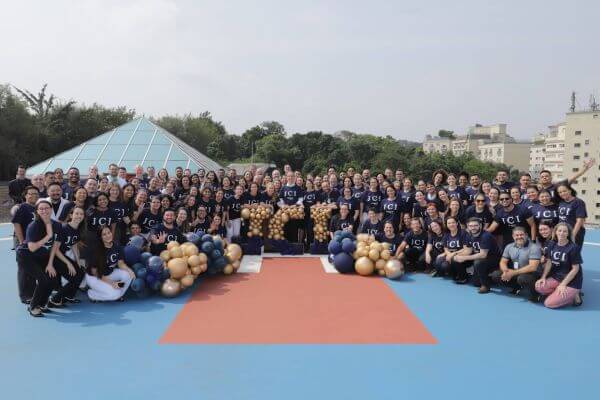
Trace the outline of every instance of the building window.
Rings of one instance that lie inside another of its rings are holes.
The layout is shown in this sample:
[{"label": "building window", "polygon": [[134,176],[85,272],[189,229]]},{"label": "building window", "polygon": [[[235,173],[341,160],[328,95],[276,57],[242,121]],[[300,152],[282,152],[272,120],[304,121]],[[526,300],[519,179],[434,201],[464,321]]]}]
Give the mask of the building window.
[{"label": "building window", "polygon": [[584,152],[584,157],[588,157],[589,155],[589,153],[588,152]]},{"label": "building window", "polygon": [[583,194],[586,194],[586,190],[584,189],[585,190],[581,190],[582,195]]},{"label": "building window", "polygon": [[587,182],[587,177],[583,177],[582,180],[583,183]]},{"label": "building window", "polygon": [[579,143],[574,143],[574,147],[577,148],[578,148],[582,145]]},{"label": "building window", "polygon": [[573,158],[575,160],[579,160],[580,158],[580,156],[578,155],[574,155]]},{"label": "building window", "polygon": [[599,208],[600,208],[600,203],[596,203],[596,207]]},{"label": "building window", "polygon": [[590,144],[590,140],[588,139],[585,140],[585,145],[589,145]]},{"label": "building window", "polygon": [[578,172],[579,170],[579,168],[574,168],[573,167],[572,172]]},{"label": "building window", "polygon": [[596,220],[600,220],[600,215],[596,215],[595,218]]},{"label": "building window", "polygon": [[580,131],[575,131],[575,135],[581,135],[582,132]]}]

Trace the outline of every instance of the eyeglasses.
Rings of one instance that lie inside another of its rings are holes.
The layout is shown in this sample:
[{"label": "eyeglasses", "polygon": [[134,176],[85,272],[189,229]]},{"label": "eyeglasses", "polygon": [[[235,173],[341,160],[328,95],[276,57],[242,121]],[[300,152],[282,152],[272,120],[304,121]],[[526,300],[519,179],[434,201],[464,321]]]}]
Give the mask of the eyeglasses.
[{"label": "eyeglasses", "polygon": [[482,203],[486,201],[481,199],[476,199],[478,200],[475,200],[475,202]]},{"label": "eyeglasses", "polygon": [[508,201],[511,199],[507,197],[503,198],[498,199],[501,201]]}]

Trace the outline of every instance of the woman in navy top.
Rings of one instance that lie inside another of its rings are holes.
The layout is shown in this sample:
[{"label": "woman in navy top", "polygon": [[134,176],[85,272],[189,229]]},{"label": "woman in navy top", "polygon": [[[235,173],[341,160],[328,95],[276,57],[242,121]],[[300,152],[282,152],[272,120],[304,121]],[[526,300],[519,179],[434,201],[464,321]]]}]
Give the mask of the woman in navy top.
[{"label": "woman in navy top", "polygon": [[57,277],[57,272],[49,262],[51,249],[61,228],[60,223],[51,219],[52,211],[52,206],[50,202],[46,200],[40,200],[37,204],[35,210],[35,219],[27,226],[25,237],[25,241],[17,248],[17,260],[19,267],[25,272],[26,276],[36,282],[35,286],[28,310],[31,316],[36,317],[41,317],[47,306],[48,300],[51,293],[58,280]]},{"label": "woman in navy top", "polygon": [[[430,222],[428,230],[428,241],[425,252],[425,262],[427,266],[426,269],[431,270],[440,257],[443,259],[444,247],[444,243],[443,241],[444,237],[443,224],[441,220],[437,219]],[[436,276],[438,272],[434,269],[432,272],[432,276]]]},{"label": "woman in navy top", "polygon": [[383,196],[379,189],[378,182],[376,178],[371,178],[369,182],[369,188],[362,194],[361,199],[361,213],[362,223],[368,219],[368,210],[374,209],[378,215],[381,211],[380,206]]},{"label": "woman in navy top", "polygon": [[102,192],[97,195],[91,208],[87,210],[86,218],[87,218],[88,229],[93,232],[97,231],[102,226],[109,226],[114,235],[116,227],[117,218],[114,212],[109,207],[109,196],[105,193]]},{"label": "woman in navy top", "polygon": [[585,229],[584,225],[587,217],[586,205],[584,201],[576,197],[576,192],[568,183],[562,183],[557,186],[557,193],[561,200],[558,205],[559,219],[561,222],[565,222],[570,225],[575,243],[580,247],[583,245],[585,234]]},{"label": "woman in navy top", "polygon": [[386,193],[387,197],[381,202],[381,208],[383,216],[382,221],[385,222],[390,221],[394,224],[395,230],[399,229],[400,222],[402,210],[402,205],[401,201],[397,196],[396,189],[392,186],[388,186],[386,189]]},{"label": "woman in navy top", "polygon": [[84,269],[80,267],[80,259],[79,255],[78,244],[82,238],[84,224],[85,212],[82,207],[76,206],[70,212],[66,223],[63,224],[53,245],[50,257],[49,264],[53,265],[59,275],[68,281],[65,285],[60,284],[56,293],[50,298],[49,302],[50,306],[59,307],[63,306],[64,302],[77,303],[81,302],[74,297],[78,288],[85,275]]},{"label": "woman in navy top", "polygon": [[[340,209],[342,204],[346,204],[348,206],[349,214],[350,218],[355,221],[357,220],[360,214],[360,205],[359,200],[354,197],[352,191],[351,187],[344,187],[342,190],[342,195],[338,198],[337,203],[337,208]],[[355,225],[355,223],[352,224]]]},{"label": "woman in navy top", "polygon": [[423,220],[427,214],[426,212],[428,203],[423,192],[419,191],[415,191],[415,202],[413,205],[412,213],[412,217],[420,218]]},{"label": "woman in navy top", "polygon": [[383,243],[390,243],[390,253],[394,256],[398,247],[402,241],[402,235],[397,232],[394,225],[391,221],[384,222],[383,233],[378,238],[379,241]]},{"label": "woman in navy top", "polygon": [[457,218],[453,216],[448,216],[445,221],[447,230],[443,238],[443,243],[444,251],[442,255],[436,259],[434,265],[436,272],[435,276],[441,276],[448,275],[458,281],[460,268],[453,260],[458,251],[462,250],[465,243],[465,235],[461,227]]},{"label": "woman in navy top", "polygon": [[553,226],[559,222],[558,210],[558,206],[553,203],[552,198],[550,194],[547,190],[541,190],[538,195],[539,201],[534,203],[529,203],[528,208],[533,216],[535,222],[538,223],[542,220],[547,220],[551,221]]},{"label": "woman in navy top", "polygon": [[[581,250],[579,246],[572,242],[572,232],[570,226],[564,222],[560,222],[554,229],[555,242],[550,243],[546,250],[546,261],[542,275],[535,285],[537,291],[542,295],[547,295],[544,305],[549,308],[557,308],[571,304],[578,306],[582,304],[582,299],[580,294],[583,279]],[[559,196],[561,186],[559,184]]]}]

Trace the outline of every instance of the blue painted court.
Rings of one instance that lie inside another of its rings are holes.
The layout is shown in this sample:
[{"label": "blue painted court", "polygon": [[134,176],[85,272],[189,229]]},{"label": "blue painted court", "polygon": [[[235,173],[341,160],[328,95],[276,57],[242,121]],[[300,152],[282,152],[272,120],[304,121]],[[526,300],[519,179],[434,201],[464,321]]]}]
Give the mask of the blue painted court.
[{"label": "blue painted court", "polygon": [[[0,283],[0,296],[3,306],[3,328],[0,332],[0,384],[4,399],[168,399],[401,399],[405,398],[484,399],[597,399],[600,374],[600,246],[584,246],[584,305],[580,308],[549,310],[508,294],[478,295],[473,287],[456,285],[446,280],[413,273],[399,282],[385,281],[437,340],[437,344],[401,345],[193,345],[159,344],[160,339],[189,299],[193,290],[202,291],[203,281],[174,300],[157,297],[142,300],[133,298],[124,303],[92,304],[86,301],[38,319],[31,318],[16,294],[16,267],[9,237],[12,227],[5,225],[0,228],[0,250],[4,260],[5,278]],[[600,244],[600,231],[589,231],[586,240]],[[228,288],[235,291],[234,282]]]}]

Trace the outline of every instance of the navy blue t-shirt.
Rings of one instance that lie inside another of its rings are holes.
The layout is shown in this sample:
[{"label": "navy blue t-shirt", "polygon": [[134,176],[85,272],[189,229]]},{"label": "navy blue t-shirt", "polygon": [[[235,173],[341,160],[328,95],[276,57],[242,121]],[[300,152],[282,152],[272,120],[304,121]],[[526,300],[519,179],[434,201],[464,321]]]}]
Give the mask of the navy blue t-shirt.
[{"label": "navy blue t-shirt", "polygon": [[223,189],[223,196],[224,200],[229,200],[230,198],[234,196],[234,190],[230,189]]},{"label": "navy blue t-shirt", "polygon": [[367,190],[362,194],[361,201],[364,205],[363,212],[367,212],[371,208],[375,208],[376,212],[380,212],[380,208],[383,197],[382,192],[378,191],[373,192],[369,190]]},{"label": "navy blue t-shirt", "polygon": [[475,198],[480,192],[480,188],[479,187],[475,187],[469,186],[465,189],[465,192],[467,196],[467,200],[468,204],[472,204],[473,203]]},{"label": "navy blue t-shirt", "polygon": [[427,215],[426,211],[427,207],[427,205],[423,206],[417,203],[414,203],[412,212],[412,216],[415,217],[422,218],[424,219]]},{"label": "navy blue t-shirt", "polygon": [[49,240],[41,247],[33,253],[29,251],[27,244],[31,242],[32,243],[40,241],[46,234],[46,231],[44,222],[40,220],[33,220],[27,227],[24,242],[19,246],[18,251],[22,251],[41,257],[48,256],[55,241],[56,241],[61,230],[61,225],[59,222],[52,220],[51,222],[53,234]]},{"label": "navy blue t-shirt", "polygon": [[520,226],[525,228],[529,234],[531,234],[527,219],[532,217],[531,212],[526,207],[514,206],[511,211],[506,211],[504,207],[499,208],[496,212],[496,215],[494,219],[499,225],[500,233],[503,238],[503,244],[505,245],[512,242],[512,231],[515,227]]},{"label": "navy blue t-shirt", "polygon": [[463,204],[463,201],[467,200],[467,196],[463,188],[459,186],[458,185],[455,189],[451,189],[448,187],[445,189],[448,194],[448,198],[452,199],[454,198],[460,201],[461,205]]},{"label": "navy blue t-shirt", "polygon": [[229,218],[230,220],[239,219],[242,207],[243,202],[243,198],[238,198],[240,199],[233,197],[229,198],[227,206],[228,208],[228,212]]},{"label": "navy blue t-shirt", "polygon": [[346,230],[355,224],[353,219],[349,214],[347,218],[341,218],[341,214],[336,214],[338,215],[335,215],[331,218],[330,223],[329,229],[331,232],[335,232],[341,230]]},{"label": "navy blue t-shirt", "polygon": [[403,242],[406,242],[409,247],[424,251],[427,243],[428,243],[428,236],[427,231],[423,230],[418,235],[411,230],[404,236]]},{"label": "navy blue t-shirt", "polygon": [[215,207],[215,201],[212,199],[204,200],[203,198],[199,198],[196,205],[196,209],[200,206],[206,207],[205,208],[207,212],[207,215],[213,215],[213,214]]},{"label": "navy blue t-shirt", "polygon": [[401,207],[401,211],[404,213],[411,213],[413,209],[413,205],[415,202],[414,194],[415,192],[414,191],[410,191],[406,192],[403,190],[397,191],[397,195],[400,200]]},{"label": "navy blue t-shirt", "polygon": [[478,212],[475,205],[471,205],[466,209],[465,216],[466,221],[473,217],[478,218],[481,223],[483,227],[486,224],[490,224],[494,219],[493,214],[486,205],[482,212]]},{"label": "navy blue t-shirt", "polygon": [[352,190],[353,197],[360,201],[362,200],[362,196],[365,191],[366,190],[364,186],[360,187],[353,187]]},{"label": "navy blue t-shirt", "polygon": [[552,205],[544,206],[537,202],[536,203],[528,202],[526,206],[531,213],[536,223],[538,223],[542,220],[548,220],[552,221],[552,225],[555,225],[559,220],[558,212],[558,208],[556,205]]},{"label": "navy blue t-shirt", "polygon": [[313,190],[314,191],[308,191],[304,193],[303,202],[305,209],[309,208],[317,203],[317,192]]},{"label": "navy blue t-shirt", "polygon": [[381,234],[378,239],[380,242],[389,243],[390,243],[390,251],[392,255],[394,255],[398,247],[402,241],[403,240],[401,236],[402,235],[396,234],[391,238],[386,237],[385,234]]},{"label": "navy blue t-shirt", "polygon": [[464,247],[465,243],[466,234],[464,231],[458,230],[457,234],[454,237],[449,231],[444,234],[443,242],[444,248],[448,249],[448,251],[453,252],[460,250]]},{"label": "navy blue t-shirt", "polygon": [[101,226],[111,226],[112,224],[117,222],[117,218],[113,210],[109,208],[103,211],[97,209],[93,207],[88,209],[86,213],[86,217],[89,229],[93,231],[97,231]]},{"label": "navy blue t-shirt", "polygon": [[440,254],[444,252],[444,236],[443,234],[439,235],[439,236],[433,233],[430,233],[428,239],[428,244],[432,245],[433,249],[435,253]]},{"label": "navy blue t-shirt", "polygon": [[279,198],[283,201],[285,205],[295,205],[298,201],[303,195],[303,191],[300,186],[295,185],[289,186],[286,184],[280,189],[279,194]]},{"label": "navy blue t-shirt", "polygon": [[57,241],[60,242],[60,251],[64,254],[67,252],[75,245],[80,241],[81,237],[79,230],[72,228],[69,224],[65,223],[62,226],[57,238]]},{"label": "navy blue t-shirt", "polygon": [[23,231],[24,235],[28,226],[34,219],[35,215],[35,206],[27,203],[20,204],[11,221],[14,224],[19,224]]},{"label": "navy blue t-shirt", "polygon": [[383,222],[392,221],[395,227],[399,224],[402,211],[402,204],[400,198],[391,199],[387,198],[381,201],[381,210],[383,214]]},{"label": "navy blue t-shirt", "polygon": [[103,275],[105,276],[110,275],[114,270],[114,269],[118,268],[118,261],[124,259],[123,247],[113,242],[113,246],[109,249],[106,249],[105,270],[104,268]]},{"label": "navy blue t-shirt", "polygon": [[[203,219],[205,220],[199,222],[194,228],[194,233],[199,234],[209,233],[208,232],[210,225],[210,220],[207,218]],[[231,218],[234,219],[236,218]]]},{"label": "navy blue t-shirt", "polygon": [[251,195],[249,192],[245,192],[242,197],[242,204],[252,205],[255,204],[259,204],[261,200],[261,196],[259,192],[256,196]]},{"label": "navy blue t-shirt", "polygon": [[138,218],[138,223],[140,224],[142,233],[148,233],[154,226],[162,221],[162,215],[161,211],[156,214],[152,213],[149,208],[145,208],[140,214]]},{"label": "navy blue t-shirt", "polygon": [[493,186],[497,188],[501,193],[509,193],[511,188],[517,185],[513,182],[507,181],[501,184],[494,184]]},{"label": "navy blue t-shirt", "polygon": [[114,201],[109,201],[109,205],[108,208],[112,210],[116,219],[115,223],[116,222],[120,222],[126,216],[127,208],[124,203],[123,203],[119,201],[112,202]]},{"label": "navy blue t-shirt", "polygon": [[366,233],[370,235],[375,235],[375,236],[382,232],[383,232],[383,225],[381,221],[376,222],[378,223],[373,224],[370,220],[366,220],[363,224],[362,226],[361,233]]},{"label": "navy blue t-shirt", "polygon": [[346,204],[348,207],[350,212],[349,215],[354,217],[354,213],[359,210],[359,202],[356,198],[352,197],[349,199],[343,198],[345,197],[340,196],[337,201],[338,208],[342,206],[340,205]]},{"label": "navy blue t-shirt", "polygon": [[587,214],[586,205],[584,201],[578,198],[575,198],[569,202],[561,201],[558,206],[558,210],[559,220],[568,224],[572,227],[574,227],[576,223],[577,218],[587,218]]},{"label": "navy blue t-shirt", "polygon": [[480,250],[488,250],[487,257],[500,257],[501,254],[494,238],[490,233],[486,231],[482,231],[478,236],[474,236],[470,234],[466,235],[465,245],[468,247],[473,249],[473,253],[476,254],[480,252]]},{"label": "navy blue t-shirt", "polygon": [[339,193],[336,189],[332,189],[328,192],[321,191],[321,192],[318,199],[320,203],[327,204],[336,204],[339,197],[340,197]]},{"label": "navy blue t-shirt", "polygon": [[583,259],[582,261],[580,247],[570,241],[566,246],[561,246],[555,242],[549,243],[545,254],[547,259],[551,260],[552,266],[550,276],[560,282],[564,279],[571,270],[573,264],[579,264],[580,266],[578,273],[567,286],[577,289],[581,289],[583,277],[582,267]]},{"label": "navy blue t-shirt", "polygon": [[166,234],[165,243],[155,244],[151,242],[151,253],[156,255],[160,254],[161,251],[166,250],[168,242],[175,241],[182,243],[187,241],[186,237],[182,234],[180,230],[174,224],[173,228],[168,228],[162,223],[160,223],[155,225],[150,231],[150,238],[154,236],[158,238],[162,233]]}]

